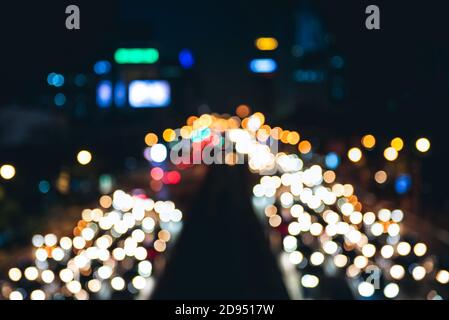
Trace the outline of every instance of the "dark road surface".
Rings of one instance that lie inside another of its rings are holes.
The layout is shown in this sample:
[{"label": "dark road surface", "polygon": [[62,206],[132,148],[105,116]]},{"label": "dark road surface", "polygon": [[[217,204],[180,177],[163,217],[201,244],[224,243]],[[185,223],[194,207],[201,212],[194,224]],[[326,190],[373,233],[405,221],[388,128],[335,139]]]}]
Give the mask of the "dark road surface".
[{"label": "dark road surface", "polygon": [[282,281],[281,274],[259,221],[251,209],[251,188],[248,184],[248,170],[242,166],[231,167],[225,166],[211,166],[210,170],[191,212],[187,213],[183,230],[168,261],[166,269],[158,283],[153,294],[152,299],[288,299],[287,291]]}]

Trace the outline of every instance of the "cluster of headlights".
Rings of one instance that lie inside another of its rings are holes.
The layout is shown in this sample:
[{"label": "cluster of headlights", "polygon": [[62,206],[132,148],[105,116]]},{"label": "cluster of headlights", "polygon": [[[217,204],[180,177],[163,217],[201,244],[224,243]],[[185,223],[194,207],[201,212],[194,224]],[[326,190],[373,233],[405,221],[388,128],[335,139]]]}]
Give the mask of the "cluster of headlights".
[{"label": "cluster of headlights", "polygon": [[151,289],[154,260],[165,251],[169,243],[181,228],[182,212],[170,201],[155,201],[140,193],[132,195],[118,189],[108,201],[102,197],[103,206],[110,207],[84,210],[72,237],[63,237],[59,239],[55,234],[35,235],[32,239],[34,250],[33,264],[21,268],[17,267],[11,268],[8,273],[9,281],[3,284],[1,293],[5,298],[13,300],[29,299],[33,300],[56,299],[108,299],[117,294],[130,298],[143,297]]}]

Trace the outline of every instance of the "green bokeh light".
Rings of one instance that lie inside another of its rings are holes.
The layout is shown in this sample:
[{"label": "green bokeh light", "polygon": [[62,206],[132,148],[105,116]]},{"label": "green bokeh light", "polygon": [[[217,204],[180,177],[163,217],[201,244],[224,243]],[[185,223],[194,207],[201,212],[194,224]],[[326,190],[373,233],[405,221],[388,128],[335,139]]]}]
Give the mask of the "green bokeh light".
[{"label": "green bokeh light", "polygon": [[116,50],[114,57],[117,64],[151,64],[157,62],[159,58],[159,53],[157,49],[151,48],[120,48]]}]

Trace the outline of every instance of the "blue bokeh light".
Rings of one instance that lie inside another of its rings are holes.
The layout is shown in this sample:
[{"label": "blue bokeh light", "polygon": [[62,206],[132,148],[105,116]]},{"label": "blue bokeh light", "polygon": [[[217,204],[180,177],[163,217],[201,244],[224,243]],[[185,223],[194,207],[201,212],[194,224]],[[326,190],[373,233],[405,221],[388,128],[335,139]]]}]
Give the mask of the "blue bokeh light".
[{"label": "blue bokeh light", "polygon": [[66,102],[66,97],[63,93],[59,93],[57,94],[56,94],[54,98],[54,102],[56,106],[63,106]]},{"label": "blue bokeh light", "polygon": [[189,69],[193,67],[195,63],[194,57],[192,53],[189,49],[184,49],[180,51],[179,56],[179,61],[181,65],[184,69]]},{"label": "blue bokeh light", "polygon": [[111,106],[113,99],[113,90],[111,81],[105,80],[99,82],[97,87],[96,94],[96,99],[97,105],[101,108],[107,108]]},{"label": "blue bokeh light", "polygon": [[47,82],[49,85],[53,85],[53,82],[56,75],[57,74],[53,72],[49,74],[48,74],[47,78]]},{"label": "blue bokeh light", "polygon": [[111,64],[109,61],[105,60],[101,60],[101,61],[96,62],[94,66],[94,72],[98,75],[103,75],[109,73],[111,69]]},{"label": "blue bokeh light", "polygon": [[44,180],[43,180],[39,182],[38,187],[40,192],[44,194],[47,194],[50,190],[50,183],[48,181]]},{"label": "blue bokeh light", "polygon": [[327,168],[331,169],[335,169],[339,166],[340,162],[340,158],[336,153],[332,152],[331,152],[327,154],[325,158],[325,164]]},{"label": "blue bokeh light", "polygon": [[127,89],[125,84],[121,81],[118,81],[115,86],[114,91],[114,98],[115,104],[117,107],[121,107],[125,106],[127,98],[126,94]]},{"label": "blue bokeh light", "polygon": [[409,175],[405,174],[398,176],[395,182],[395,189],[398,194],[403,194],[407,193],[410,189],[412,182],[411,178]]},{"label": "blue bokeh light", "polygon": [[277,69],[277,63],[273,59],[267,58],[265,59],[255,59],[251,60],[250,65],[250,70],[254,73],[271,73],[276,71]]},{"label": "blue bokeh light", "polygon": [[48,84],[56,87],[60,87],[64,85],[65,80],[63,75],[52,72],[47,77],[47,82]]}]

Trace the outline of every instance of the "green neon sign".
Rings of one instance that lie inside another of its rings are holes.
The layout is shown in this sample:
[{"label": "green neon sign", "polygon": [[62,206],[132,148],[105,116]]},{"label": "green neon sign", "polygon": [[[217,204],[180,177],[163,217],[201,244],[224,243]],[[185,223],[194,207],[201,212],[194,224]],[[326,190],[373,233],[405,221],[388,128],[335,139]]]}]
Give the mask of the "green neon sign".
[{"label": "green neon sign", "polygon": [[120,48],[115,51],[114,58],[117,64],[151,64],[157,62],[159,58],[159,53],[157,49],[151,48]]}]

